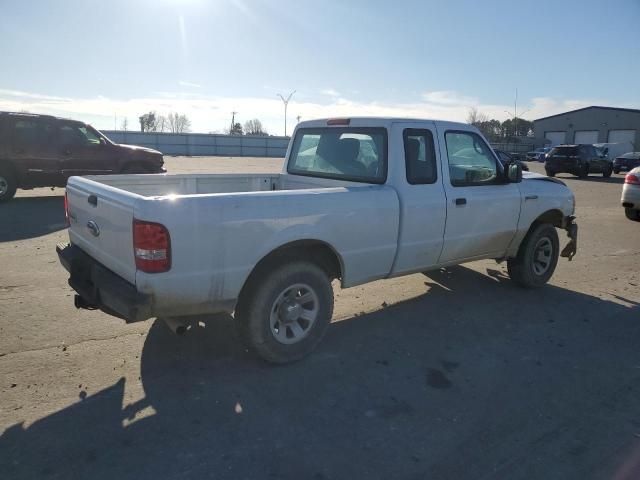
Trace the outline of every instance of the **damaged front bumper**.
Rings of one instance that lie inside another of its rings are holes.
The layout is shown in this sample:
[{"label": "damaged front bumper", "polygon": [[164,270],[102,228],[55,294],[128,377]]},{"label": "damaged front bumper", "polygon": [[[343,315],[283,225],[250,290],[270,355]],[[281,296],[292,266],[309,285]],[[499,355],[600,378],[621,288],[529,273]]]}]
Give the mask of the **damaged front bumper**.
[{"label": "damaged front bumper", "polygon": [[570,262],[577,252],[577,248],[578,226],[575,222],[575,216],[571,216],[566,216],[563,220],[562,228],[567,231],[567,235],[569,239],[569,243],[565,246],[560,255],[561,256],[567,258]]}]

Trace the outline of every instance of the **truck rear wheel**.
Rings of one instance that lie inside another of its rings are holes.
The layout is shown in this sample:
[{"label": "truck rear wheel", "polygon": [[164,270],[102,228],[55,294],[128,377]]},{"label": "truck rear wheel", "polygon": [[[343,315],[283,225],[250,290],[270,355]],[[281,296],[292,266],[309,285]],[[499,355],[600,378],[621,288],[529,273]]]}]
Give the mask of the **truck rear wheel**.
[{"label": "truck rear wheel", "polygon": [[16,178],[12,170],[6,166],[0,164],[0,203],[8,201],[13,198],[16,192],[17,188],[17,183]]},{"label": "truck rear wheel", "polygon": [[508,260],[507,265],[510,278],[520,286],[528,288],[540,287],[547,283],[555,271],[559,254],[559,241],[557,232],[554,226],[550,224],[539,224],[530,231],[521,244],[516,257]]},{"label": "truck rear wheel", "polygon": [[332,317],[334,296],[330,281],[325,271],[314,263],[303,261],[295,261],[265,271],[250,280],[239,300],[235,315],[241,337],[247,346],[265,360],[272,363],[284,364],[301,359],[313,351],[324,335]]}]

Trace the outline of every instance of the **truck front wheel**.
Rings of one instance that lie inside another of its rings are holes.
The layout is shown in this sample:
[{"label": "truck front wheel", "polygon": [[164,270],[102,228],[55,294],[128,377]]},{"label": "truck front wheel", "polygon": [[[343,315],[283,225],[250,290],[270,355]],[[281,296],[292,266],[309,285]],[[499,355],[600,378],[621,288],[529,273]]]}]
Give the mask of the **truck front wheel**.
[{"label": "truck front wheel", "polygon": [[539,224],[528,233],[520,246],[517,256],[508,260],[507,267],[510,278],[519,285],[528,288],[540,287],[547,283],[555,271],[559,254],[559,241],[557,232],[554,226],[550,224]]},{"label": "truck front wheel", "polygon": [[314,263],[303,261],[296,261],[281,265],[272,269],[267,269],[250,280],[238,303],[235,315],[241,336],[246,345],[266,361],[281,364],[296,361],[311,353],[321,340],[331,320],[334,300],[332,286],[326,272]]}]

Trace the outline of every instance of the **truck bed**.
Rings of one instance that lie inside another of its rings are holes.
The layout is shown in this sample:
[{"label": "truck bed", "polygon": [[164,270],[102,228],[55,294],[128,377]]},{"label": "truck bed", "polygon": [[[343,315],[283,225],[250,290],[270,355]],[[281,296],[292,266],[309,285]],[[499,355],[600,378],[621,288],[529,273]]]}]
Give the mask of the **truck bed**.
[{"label": "truck bed", "polygon": [[[341,261],[349,267],[342,277],[343,286],[347,286],[386,276],[391,269],[397,246],[399,222],[399,200],[394,188],[387,186],[283,174],[188,174],[184,175],[127,175],[71,177],[67,184],[71,243],[145,294],[153,294],[154,311],[166,316],[224,311],[233,303],[252,268],[267,254],[280,246],[296,241],[311,240],[333,246],[341,255]],[[162,274],[147,274],[136,269],[132,245],[132,223],[137,220],[163,224],[171,234],[172,266],[170,271]]]},{"label": "truck bed", "polygon": [[86,179],[124,191],[145,197],[153,197],[191,195],[197,195],[285,190],[296,190],[316,188],[328,188],[362,184],[328,179],[308,178],[283,174],[173,174],[159,175],[155,174],[87,176]]}]

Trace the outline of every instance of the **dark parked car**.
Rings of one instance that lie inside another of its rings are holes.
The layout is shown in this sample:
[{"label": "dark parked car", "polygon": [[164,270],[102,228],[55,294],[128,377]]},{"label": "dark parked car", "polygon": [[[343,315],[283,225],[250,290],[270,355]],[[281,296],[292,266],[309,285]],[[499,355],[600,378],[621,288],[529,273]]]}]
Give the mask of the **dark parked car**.
[{"label": "dark parked car", "polygon": [[622,171],[630,171],[636,167],[640,166],[640,152],[630,152],[615,158],[613,162],[613,169],[614,173],[618,174]]},{"label": "dark parked car", "polygon": [[548,176],[552,177],[558,173],[570,173],[582,178],[587,177],[589,173],[602,173],[604,177],[610,177],[613,171],[613,163],[608,159],[600,156],[593,145],[560,145],[552,149],[546,156],[545,169]]},{"label": "dark parked car", "polygon": [[513,155],[508,153],[501,150],[494,150],[499,159],[503,165],[510,162],[515,162],[521,166],[523,171],[529,171],[529,168],[527,164],[521,161]]},{"label": "dark parked car", "polygon": [[526,160],[529,161],[535,161],[544,162],[545,158],[545,155],[553,148],[549,147],[542,147],[526,153]]},{"label": "dark parked car", "polygon": [[39,187],[64,187],[68,178],[74,175],[92,175],[122,173],[164,173],[162,153],[148,148],[116,144],[91,126],[81,122],[49,116],[20,113],[0,112],[0,202],[10,200],[14,195],[17,188],[28,189]]}]

